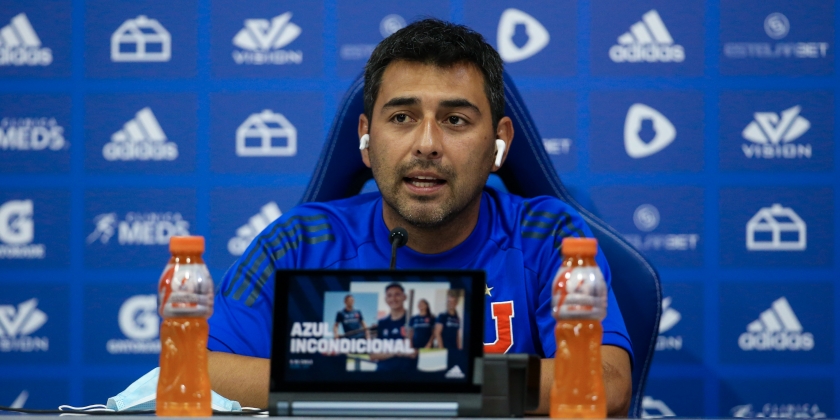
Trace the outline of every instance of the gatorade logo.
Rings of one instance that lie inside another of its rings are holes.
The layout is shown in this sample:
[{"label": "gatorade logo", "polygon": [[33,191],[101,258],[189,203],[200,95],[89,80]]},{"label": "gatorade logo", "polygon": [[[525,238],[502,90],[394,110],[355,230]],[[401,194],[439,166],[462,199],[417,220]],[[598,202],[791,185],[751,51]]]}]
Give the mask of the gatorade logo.
[{"label": "gatorade logo", "polygon": [[157,313],[158,307],[156,294],[132,296],[123,303],[118,314],[118,321],[120,329],[128,339],[110,339],[106,344],[106,350],[111,354],[152,354],[160,352],[160,341],[158,340],[160,319]]},{"label": "gatorade logo", "polygon": [[484,343],[484,352],[491,353],[502,354],[507,352],[513,345],[513,332],[512,319],[514,316],[514,310],[513,301],[507,301],[503,302],[491,302],[491,309],[492,317],[495,323],[496,340],[492,343]]},{"label": "gatorade logo", "polygon": [[0,260],[7,259],[43,259],[46,255],[46,248],[44,244],[33,244],[34,238],[34,206],[32,200],[12,200],[0,205]]},{"label": "gatorade logo", "polygon": [[[508,63],[516,62],[524,60],[536,54],[546,47],[550,40],[550,36],[547,30],[540,22],[530,15],[520,10],[513,8],[508,8],[502,14],[498,25],[497,34],[497,41],[498,51],[502,59]],[[514,38],[519,36],[518,30],[523,31],[528,40],[520,47],[514,42]]]},{"label": "gatorade logo", "polygon": [[762,351],[811,351],[815,344],[813,333],[805,332],[801,324],[786,298],[783,296],[772,303],[771,308],[762,312],[757,320],[750,323],[747,327],[747,332],[741,334],[738,340],[739,347],[745,351],[757,350]]}]

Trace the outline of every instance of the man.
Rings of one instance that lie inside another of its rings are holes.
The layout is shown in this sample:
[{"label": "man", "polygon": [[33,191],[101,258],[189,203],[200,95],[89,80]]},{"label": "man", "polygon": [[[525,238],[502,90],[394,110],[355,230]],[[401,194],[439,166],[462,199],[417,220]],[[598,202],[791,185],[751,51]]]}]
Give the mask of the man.
[{"label": "man", "polygon": [[460,297],[451,289],[447,295],[447,310],[439,315],[436,321],[435,330],[435,336],[439,346],[451,350],[462,350],[462,346],[461,321],[456,309]]},{"label": "man", "polygon": [[[390,313],[378,321],[377,328],[377,338],[386,339],[402,339],[406,338],[407,313],[404,305],[406,298],[403,286],[398,283],[389,283],[385,289],[385,299],[390,309]],[[396,371],[403,372],[414,369],[416,365],[414,358],[404,354],[370,354],[371,360],[377,360],[377,371]]]},{"label": "man", "polygon": [[[554,323],[551,313],[551,282],[560,264],[559,243],[567,236],[592,236],[588,227],[570,206],[553,197],[523,198],[484,187],[489,175],[501,167],[514,135],[512,120],[504,115],[504,93],[501,57],[481,36],[468,28],[430,19],[411,24],[380,42],[365,67],[364,111],[358,122],[362,161],[371,168],[380,191],[330,203],[311,203],[295,207],[265,229],[222,279],[210,324],[209,359],[212,386],[218,393],[251,406],[265,406],[267,399],[274,270],[282,268],[388,268],[390,256],[389,229],[400,226],[408,230],[408,244],[399,251],[399,268],[450,268],[483,269],[487,274],[485,324],[485,352],[529,352],[543,357],[540,413],[548,412],[548,392],[553,381]],[[616,300],[610,289],[601,350],[609,415],[627,415],[631,388],[631,346]],[[600,251],[596,259],[609,283],[611,277],[606,260]]]},{"label": "man", "polygon": [[[337,312],[335,322],[333,326],[333,331],[334,337],[339,337],[355,339],[356,338],[370,338],[361,311],[354,309],[354,298],[352,294],[347,294],[344,299],[345,306],[342,310]],[[343,329],[344,334],[340,337],[337,330],[340,323]]]}]

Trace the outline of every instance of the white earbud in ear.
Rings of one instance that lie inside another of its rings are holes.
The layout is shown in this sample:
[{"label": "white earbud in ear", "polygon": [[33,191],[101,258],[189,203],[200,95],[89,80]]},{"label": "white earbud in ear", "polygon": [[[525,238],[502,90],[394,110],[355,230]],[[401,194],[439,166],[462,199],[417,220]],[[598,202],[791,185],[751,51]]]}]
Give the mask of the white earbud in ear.
[{"label": "white earbud in ear", "polygon": [[359,150],[363,150],[369,147],[369,144],[370,138],[369,134],[365,134],[361,136],[359,144]]},{"label": "white earbud in ear", "polygon": [[502,163],[502,159],[507,146],[505,141],[501,139],[496,139],[495,143],[496,145],[495,165],[498,169]]}]

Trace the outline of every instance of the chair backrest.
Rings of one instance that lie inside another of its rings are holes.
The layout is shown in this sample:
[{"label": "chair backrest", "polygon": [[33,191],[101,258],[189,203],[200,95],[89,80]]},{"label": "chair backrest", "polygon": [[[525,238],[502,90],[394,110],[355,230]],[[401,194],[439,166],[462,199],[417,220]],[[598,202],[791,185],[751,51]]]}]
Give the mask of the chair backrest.
[{"label": "chair backrest", "polygon": [[[609,262],[612,275],[612,286],[627,327],[635,355],[632,383],[633,387],[629,417],[641,417],[645,383],[654,352],[661,310],[661,291],[658,273],[648,261],[613,229],[577,203],[562,184],[545,150],[540,136],[523,101],[509,76],[505,74],[506,115],[513,119],[515,140],[504,165],[497,173],[509,192],[525,197],[545,195],[557,197],[573,206],[584,218],[592,230]],[[359,77],[351,86],[341,103],[312,178],[301,202],[319,202],[345,198],[359,193],[365,182],[372,178],[372,172],[360,161],[358,149],[358,117],[363,111],[363,78]]]}]

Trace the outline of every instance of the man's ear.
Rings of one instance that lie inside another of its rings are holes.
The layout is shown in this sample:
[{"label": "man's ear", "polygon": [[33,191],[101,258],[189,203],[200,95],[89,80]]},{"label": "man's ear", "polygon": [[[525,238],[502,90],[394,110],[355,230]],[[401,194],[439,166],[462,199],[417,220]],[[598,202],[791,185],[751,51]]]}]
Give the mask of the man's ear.
[{"label": "man's ear", "polygon": [[[369,121],[366,115],[361,114],[359,118],[358,135],[361,143],[363,136],[368,135],[369,131]],[[360,147],[360,153],[363,161],[365,165],[369,168],[371,167],[369,155],[369,147]],[[369,143],[369,138],[365,143]]]},{"label": "man's ear", "polygon": [[[504,141],[505,145],[504,150],[500,150],[497,146],[494,156],[494,164],[491,172],[496,172],[504,163],[509,152],[514,135],[514,131],[512,121],[509,117],[505,116],[498,122],[496,133],[496,139]],[[496,166],[495,163],[499,151],[502,151],[501,161],[501,165]]]}]

